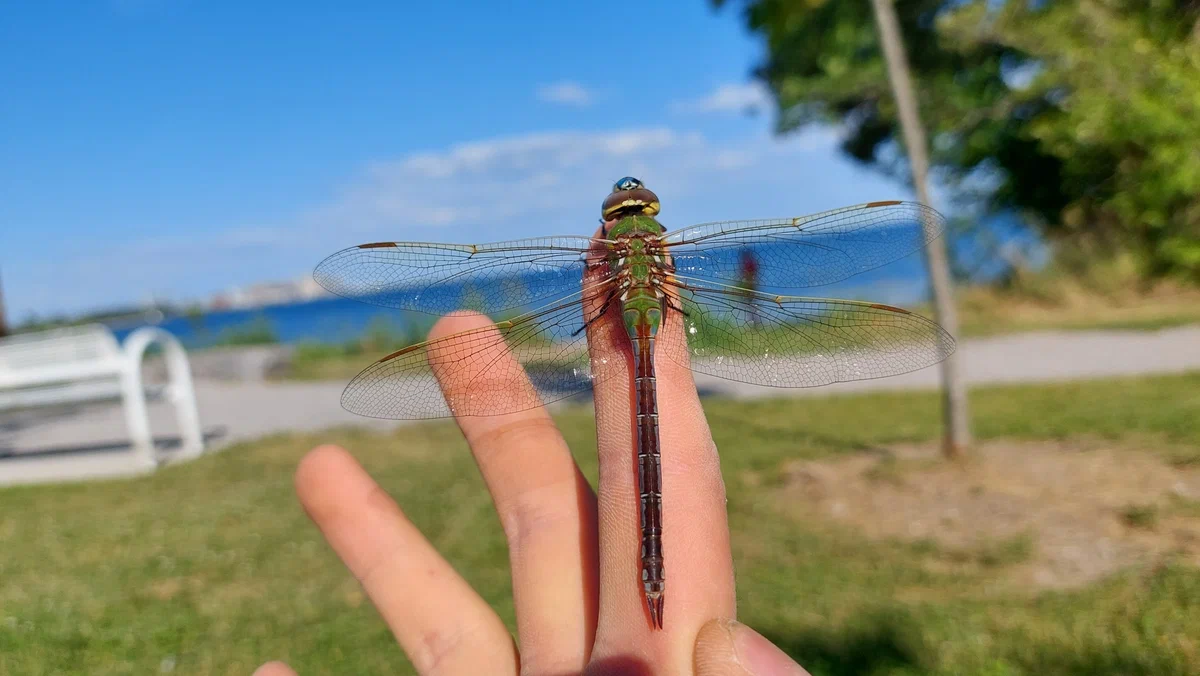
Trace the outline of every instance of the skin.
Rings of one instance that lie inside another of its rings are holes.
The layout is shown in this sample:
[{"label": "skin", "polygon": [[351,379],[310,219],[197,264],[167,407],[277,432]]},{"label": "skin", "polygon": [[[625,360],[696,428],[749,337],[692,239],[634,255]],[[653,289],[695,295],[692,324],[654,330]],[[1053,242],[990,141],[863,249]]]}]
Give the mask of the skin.
[{"label": "skin", "polygon": [[[640,537],[630,381],[611,377],[595,386],[600,473],[597,492],[585,480],[549,414],[542,408],[507,415],[457,418],[493,499],[510,551],[518,643],[496,614],[448,564],[346,450],[331,446],[316,447],[299,464],[294,481],[301,504],[363,588],[420,674],[648,675],[653,674],[746,675],[807,673],[758,634],[736,622],[733,567],[719,459],[689,370],[667,359],[656,359],[662,454],[665,554],[670,576],[668,620],[663,630],[651,630],[640,582]],[[614,306],[588,328],[589,346],[623,356],[632,374],[632,353],[618,309]],[[442,318],[430,333],[432,339],[490,324],[483,316],[463,312]],[[295,676],[286,664],[269,662],[258,669],[255,676]],[[682,330],[668,312],[661,331]]]}]

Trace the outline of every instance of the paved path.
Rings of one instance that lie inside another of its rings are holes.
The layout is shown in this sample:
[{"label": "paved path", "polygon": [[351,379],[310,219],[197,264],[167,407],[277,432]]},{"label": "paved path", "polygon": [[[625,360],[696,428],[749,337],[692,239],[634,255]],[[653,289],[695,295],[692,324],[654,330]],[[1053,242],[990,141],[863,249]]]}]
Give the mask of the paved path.
[{"label": "paved path", "polygon": [[[1136,374],[1165,373],[1200,370],[1200,325],[1156,331],[1043,332],[967,340],[960,344],[967,380],[972,384],[1049,381]],[[341,409],[338,399],[345,382],[283,383],[198,380],[196,386],[201,419],[213,449],[274,433],[318,430],[342,424],[388,429],[398,423],[360,418]],[[124,472],[121,466],[105,472],[97,455],[74,452],[80,448],[119,444],[125,439],[122,414],[116,404],[105,404],[73,411],[48,414],[37,410],[23,417],[0,418],[0,483],[44,479],[64,470],[42,462],[35,472],[33,459],[50,459],[82,476]],[[820,396],[841,392],[935,388],[938,384],[938,369],[933,367],[902,376],[799,390],[756,387],[698,375],[697,384],[703,394],[749,398],[767,396]],[[172,436],[175,428],[171,410],[164,404],[151,404],[152,425],[156,435]],[[29,454],[50,449],[58,452]]]}]

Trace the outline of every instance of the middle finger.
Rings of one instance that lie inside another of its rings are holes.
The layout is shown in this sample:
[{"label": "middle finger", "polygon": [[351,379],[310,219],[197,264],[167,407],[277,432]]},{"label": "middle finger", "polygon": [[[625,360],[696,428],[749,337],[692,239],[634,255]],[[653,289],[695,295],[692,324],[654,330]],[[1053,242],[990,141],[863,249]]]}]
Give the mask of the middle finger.
[{"label": "middle finger", "polygon": [[715,617],[735,617],[734,579],[725,505],[725,493],[718,457],[689,368],[683,316],[670,306],[665,310],[652,352],[656,381],[651,381],[658,407],[646,414],[648,425],[659,420],[660,472],[660,543],[666,583],[664,631],[654,631],[643,582],[649,573],[642,568],[644,522],[640,513],[643,487],[639,485],[640,442],[638,433],[633,350],[620,305],[610,305],[605,314],[588,327],[589,350],[595,355],[607,355],[613,372],[595,386],[599,460],[601,595],[596,655],[601,659],[625,651],[658,666],[665,673],[683,673],[690,668],[694,638],[704,622]]}]

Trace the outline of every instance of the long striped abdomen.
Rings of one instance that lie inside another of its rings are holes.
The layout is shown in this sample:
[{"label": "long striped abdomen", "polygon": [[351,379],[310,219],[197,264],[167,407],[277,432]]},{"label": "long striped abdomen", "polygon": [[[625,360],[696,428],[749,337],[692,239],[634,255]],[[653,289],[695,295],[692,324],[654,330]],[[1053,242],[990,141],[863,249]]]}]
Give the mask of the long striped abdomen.
[{"label": "long striped abdomen", "polygon": [[[644,593],[653,626],[661,629],[663,624],[665,577],[662,537],[662,515],[661,464],[656,384],[654,365],[654,340],[662,317],[660,306],[637,307],[643,303],[633,302],[622,309],[627,318],[635,359],[634,385],[636,394],[637,468],[640,503],[641,543],[641,576]],[[636,321],[630,321],[634,312],[638,315]]]},{"label": "long striped abdomen", "polygon": [[614,270],[620,277],[623,289],[620,296],[621,316],[634,353],[634,387],[636,402],[636,443],[641,532],[641,579],[652,626],[661,630],[664,621],[665,585],[662,516],[662,483],[654,351],[655,338],[663,321],[666,304],[657,285],[659,268],[664,264],[650,237],[660,235],[663,228],[652,218],[642,214],[620,220],[607,233],[619,241],[622,249],[613,258]]}]

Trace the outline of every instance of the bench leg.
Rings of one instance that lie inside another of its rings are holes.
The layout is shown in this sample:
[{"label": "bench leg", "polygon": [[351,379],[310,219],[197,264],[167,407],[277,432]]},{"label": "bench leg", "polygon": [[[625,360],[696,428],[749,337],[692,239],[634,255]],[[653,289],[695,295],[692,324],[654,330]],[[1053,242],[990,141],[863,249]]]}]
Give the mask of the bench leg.
[{"label": "bench leg", "polygon": [[127,386],[127,415],[130,421],[129,427],[136,445],[142,445],[146,448],[145,455],[149,462],[157,464],[158,458],[150,432],[143,390],[141,386],[141,366],[145,351],[152,343],[157,342],[162,346],[169,379],[167,392],[170,403],[174,406],[181,439],[181,459],[195,458],[203,452],[204,441],[190,368],[186,353],[177,339],[170,334],[155,327],[141,327],[125,338],[124,349],[129,359],[128,368],[132,382]]},{"label": "bench leg", "polygon": [[167,363],[170,380],[170,397],[175,409],[182,442],[182,455],[187,458],[196,457],[202,453],[204,444],[194,387],[187,360],[170,358]]},{"label": "bench leg", "polygon": [[149,420],[144,390],[141,383],[140,369],[126,369],[121,378],[123,407],[134,453],[137,457],[138,463],[148,468],[157,467],[157,462]]}]

